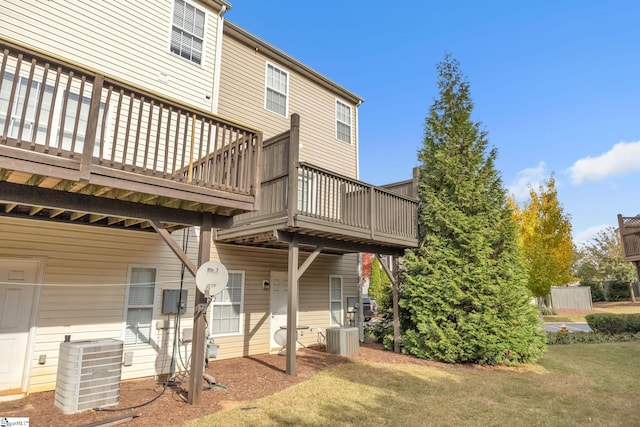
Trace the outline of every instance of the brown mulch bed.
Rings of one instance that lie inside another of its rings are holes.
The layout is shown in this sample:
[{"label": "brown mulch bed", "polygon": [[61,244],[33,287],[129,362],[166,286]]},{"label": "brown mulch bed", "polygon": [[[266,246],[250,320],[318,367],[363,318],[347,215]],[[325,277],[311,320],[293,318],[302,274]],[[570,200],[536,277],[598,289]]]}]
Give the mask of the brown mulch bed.
[{"label": "brown mulch bed", "polygon": [[[360,360],[367,360],[388,363],[407,363],[430,364],[434,363],[386,351],[379,344],[369,343],[360,345],[360,350],[356,355],[342,356],[326,353],[323,348],[311,348],[297,353],[297,377],[290,376],[285,374],[286,356],[266,354],[227,360],[212,361],[206,371],[215,378],[218,383],[225,386],[202,391],[200,404],[196,406],[186,404],[184,390],[188,388],[188,381],[179,386],[167,387],[163,394],[149,405],[119,412],[95,412],[89,411],[68,415],[63,414],[53,405],[54,391],[34,393],[21,400],[0,402],[0,417],[28,417],[31,426],[81,426],[136,412],[139,416],[123,425],[128,427],[151,426],[168,426],[177,424],[222,410],[240,406],[248,401],[270,395],[303,381],[328,366]],[[163,385],[152,379],[122,381],[120,393],[120,404],[106,409],[125,408],[138,405],[154,398],[163,390]]]}]

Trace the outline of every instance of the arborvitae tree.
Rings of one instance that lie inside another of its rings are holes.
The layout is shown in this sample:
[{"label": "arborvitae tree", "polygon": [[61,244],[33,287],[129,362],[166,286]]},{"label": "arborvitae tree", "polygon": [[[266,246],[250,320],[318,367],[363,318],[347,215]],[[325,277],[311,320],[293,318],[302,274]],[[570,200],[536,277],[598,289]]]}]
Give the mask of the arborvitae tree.
[{"label": "arborvitae tree", "polygon": [[418,151],[421,165],[419,187],[419,205],[420,247],[405,257],[400,305],[406,315],[402,341],[405,351],[420,357],[448,362],[464,362],[513,365],[535,361],[544,353],[546,338],[535,307],[530,303],[531,295],[526,287],[526,274],[517,242],[517,232],[499,175],[495,168],[496,149],[488,150],[487,133],[471,120],[473,105],[469,91],[469,85],[459,70],[459,63],[448,55],[437,67],[439,74],[439,99],[435,100],[426,119],[423,147]]},{"label": "arborvitae tree", "polygon": [[571,271],[574,254],[574,247],[571,232],[571,224],[569,216],[565,214],[557,196],[553,174],[545,183],[536,189],[530,188],[530,199],[521,210],[515,205],[514,210],[514,219],[519,230],[519,242],[525,261],[528,273],[527,285],[532,294],[537,297],[541,306],[544,297],[549,295],[551,286],[559,286],[568,284],[574,280]]},{"label": "arborvitae tree", "polygon": [[391,283],[389,278],[380,264],[377,257],[375,257],[372,263],[370,279],[370,284],[368,294],[374,298],[378,304],[378,312],[381,314],[390,313],[392,309],[392,300]]}]

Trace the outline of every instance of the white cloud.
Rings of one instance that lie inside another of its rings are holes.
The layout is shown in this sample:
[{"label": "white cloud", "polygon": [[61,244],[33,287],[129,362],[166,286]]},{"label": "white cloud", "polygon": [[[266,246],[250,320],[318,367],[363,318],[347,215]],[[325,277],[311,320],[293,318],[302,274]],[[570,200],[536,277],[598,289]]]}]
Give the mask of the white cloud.
[{"label": "white cloud", "polygon": [[546,177],[546,164],[541,161],[536,167],[523,169],[517,173],[518,178],[515,182],[508,186],[507,190],[513,195],[516,200],[521,201],[528,199],[530,192],[530,187],[536,188],[541,185]]},{"label": "white cloud", "polygon": [[600,224],[602,225],[593,226],[586,229],[574,235],[573,240],[575,245],[579,246],[583,245],[587,243],[597,234],[601,231],[605,230],[607,228],[613,226],[610,224]]},{"label": "white cloud", "polygon": [[589,181],[599,181],[614,175],[622,175],[636,171],[640,171],[640,141],[635,142],[622,142],[615,144],[611,150],[597,157],[587,157],[576,161],[568,170],[571,180],[575,184],[579,184]]}]

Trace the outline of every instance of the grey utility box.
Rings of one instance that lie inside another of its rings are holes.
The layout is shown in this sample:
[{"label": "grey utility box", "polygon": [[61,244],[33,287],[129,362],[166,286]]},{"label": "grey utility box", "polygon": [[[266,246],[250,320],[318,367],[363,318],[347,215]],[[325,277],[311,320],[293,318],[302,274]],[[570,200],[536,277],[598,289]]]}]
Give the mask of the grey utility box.
[{"label": "grey utility box", "polygon": [[355,327],[340,328],[336,327],[327,329],[326,342],[327,352],[329,353],[341,355],[349,355],[358,353],[359,349],[359,329]]},{"label": "grey utility box", "polygon": [[183,314],[186,312],[187,304],[188,291],[185,289],[163,289],[162,314]]}]

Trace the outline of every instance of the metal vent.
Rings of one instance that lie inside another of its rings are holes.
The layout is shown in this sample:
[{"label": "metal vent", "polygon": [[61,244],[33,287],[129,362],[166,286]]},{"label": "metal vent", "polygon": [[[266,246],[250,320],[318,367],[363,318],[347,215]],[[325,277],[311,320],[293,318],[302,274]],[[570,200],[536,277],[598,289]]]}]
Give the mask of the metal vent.
[{"label": "metal vent", "polygon": [[326,342],[327,352],[332,354],[347,355],[359,353],[359,328],[351,327],[349,328],[327,328]]},{"label": "metal vent", "polygon": [[59,357],[54,402],[54,406],[66,414],[71,414],[98,407],[103,407],[117,405],[119,401],[122,359],[123,353],[123,341],[110,339],[105,340],[66,342],[61,343]]}]

